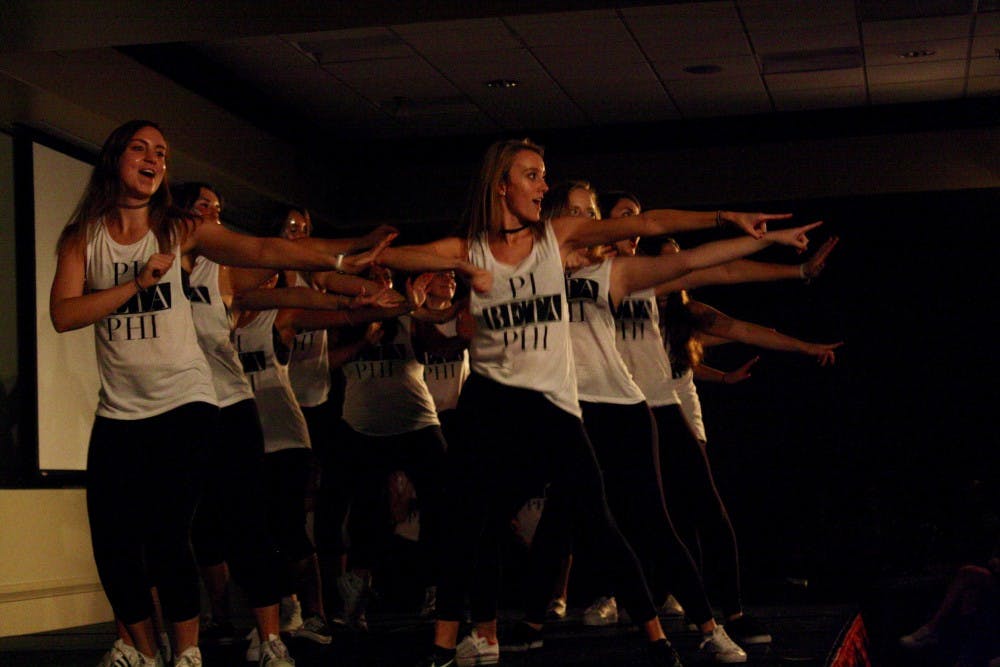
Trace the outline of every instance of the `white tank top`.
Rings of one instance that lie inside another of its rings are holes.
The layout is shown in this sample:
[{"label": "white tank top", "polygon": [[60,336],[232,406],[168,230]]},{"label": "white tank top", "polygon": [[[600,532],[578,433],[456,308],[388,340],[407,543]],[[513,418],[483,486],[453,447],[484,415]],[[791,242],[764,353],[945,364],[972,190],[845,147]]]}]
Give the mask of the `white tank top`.
[{"label": "white tank top", "polygon": [[688,369],[674,378],[674,387],[679,397],[681,409],[689,425],[700,442],[707,442],[706,432],[702,414],[702,408],[693,375],[693,369]]},{"label": "white tank top", "polygon": [[565,280],[558,243],[550,223],[546,222],[542,239],[536,239],[529,255],[516,266],[505,265],[495,259],[484,237],[470,244],[469,261],[493,273],[493,287],[486,295],[473,291],[470,300],[470,312],[475,318],[478,327],[470,346],[470,363],[473,371],[501,384],[538,391],[556,406],[579,417],[581,413],[578,400],[576,377],[570,340],[568,310],[565,298]]},{"label": "white tank top", "polygon": [[[326,329],[297,333],[293,342],[289,371],[292,387],[299,404],[304,407],[315,407],[323,404],[328,400],[331,382],[327,350],[328,340]],[[310,283],[300,274],[296,274],[296,286],[312,289]]]},{"label": "white tank top", "polygon": [[198,257],[190,274],[187,295],[191,303],[193,318],[199,344],[209,363],[220,408],[253,398],[253,392],[242,368],[232,337],[234,323],[229,309],[224,302],[219,286],[219,264],[203,257]]},{"label": "white tank top", "polygon": [[632,377],[616,346],[616,326],[609,304],[610,276],[613,260],[606,260],[598,264],[581,268],[567,277],[566,285],[570,315],[570,330],[577,376],[580,401],[621,404],[636,404],[646,399]]},{"label": "white tank top", "polygon": [[[424,380],[431,394],[438,412],[455,408],[463,385],[470,372],[468,349],[459,350],[424,350],[420,360],[424,366]],[[452,338],[457,337],[457,318],[443,323],[436,323],[432,325],[443,337]]]},{"label": "white tank top", "polygon": [[277,310],[259,311],[251,322],[235,330],[235,341],[244,372],[253,390],[259,413],[265,442],[265,453],[271,453],[292,448],[307,448],[311,446],[306,422],[292,390],[288,376],[287,359],[281,359],[275,345],[276,332],[274,326]]},{"label": "white tank top", "polygon": [[633,293],[624,299],[614,313],[618,328],[617,347],[626,365],[650,406],[655,407],[679,403],[679,398],[673,387],[671,366],[663,344],[659,328],[659,317],[654,288]]},{"label": "white tank top", "polygon": [[[109,418],[127,420],[151,417],[192,402],[217,403],[208,362],[198,345],[189,302],[184,294],[179,245],[172,250],[176,258],[171,267],[157,284],[134,295],[115,312],[106,316],[94,325],[99,376],[101,381],[97,414]],[[160,251],[152,230],[134,244],[123,245],[113,241],[103,222],[94,226],[89,235],[86,252],[86,288],[90,293],[133,281],[151,255]]]},{"label": "white tank top", "polygon": [[378,346],[365,348],[352,360],[343,366],[345,381],[345,395],[343,407],[343,418],[351,428],[360,433],[375,436],[392,436],[439,424],[434,402],[423,378],[424,368],[415,358],[411,338],[412,319],[406,315],[396,318],[396,333],[391,339],[383,338]]}]

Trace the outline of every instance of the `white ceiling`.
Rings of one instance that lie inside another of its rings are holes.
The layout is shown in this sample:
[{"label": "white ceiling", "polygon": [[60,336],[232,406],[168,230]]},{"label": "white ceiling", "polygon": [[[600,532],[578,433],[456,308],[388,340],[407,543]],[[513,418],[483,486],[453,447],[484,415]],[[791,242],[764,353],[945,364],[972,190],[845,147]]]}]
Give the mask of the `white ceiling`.
[{"label": "white ceiling", "polygon": [[[183,47],[205,70],[171,75],[211,96],[212,80],[205,71],[258,95],[286,118],[325,134],[356,139],[482,134],[519,130],[624,124],[1000,96],[1000,17],[995,0],[728,0],[543,13],[495,15],[442,21],[375,24],[344,29],[186,42]],[[517,81],[516,88],[489,88],[485,82],[501,79]],[[708,66],[715,73],[691,74],[688,68]],[[232,105],[248,106],[245,96]]]}]

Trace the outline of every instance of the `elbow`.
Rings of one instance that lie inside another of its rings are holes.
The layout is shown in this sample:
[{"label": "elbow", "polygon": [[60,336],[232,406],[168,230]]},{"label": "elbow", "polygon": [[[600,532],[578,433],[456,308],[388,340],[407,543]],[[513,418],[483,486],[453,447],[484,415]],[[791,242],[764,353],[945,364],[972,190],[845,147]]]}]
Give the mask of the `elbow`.
[{"label": "elbow", "polygon": [[54,328],[57,333],[64,333],[72,330],[76,328],[68,318],[54,311],[49,314]]}]

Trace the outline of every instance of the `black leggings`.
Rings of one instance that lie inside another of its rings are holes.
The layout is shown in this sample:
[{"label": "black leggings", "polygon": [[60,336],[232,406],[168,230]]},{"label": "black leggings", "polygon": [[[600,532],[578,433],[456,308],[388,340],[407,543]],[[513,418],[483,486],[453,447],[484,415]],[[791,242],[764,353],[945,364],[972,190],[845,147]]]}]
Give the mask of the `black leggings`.
[{"label": "black leggings", "polygon": [[[294,564],[313,555],[316,550],[307,531],[306,498],[312,472],[313,459],[311,449],[299,447],[264,454],[264,478],[267,507],[266,515],[268,528],[281,556],[286,563]],[[285,593],[291,592],[289,588],[295,582],[287,581]]]},{"label": "black leggings", "polygon": [[[699,573],[690,553],[678,536],[665,505],[661,483],[656,424],[646,402],[629,405],[581,402],[584,422],[604,474],[608,502],[621,527],[623,533],[633,546],[649,579],[656,600],[663,600],[671,590],[684,607],[690,620],[700,625],[712,618],[711,608]],[[594,554],[580,553],[586,560]]]},{"label": "black leggings", "polygon": [[703,578],[713,591],[718,590],[719,602],[726,617],[740,613],[742,609],[738,552],[735,534],[726,509],[715,485],[707,455],[685,419],[678,404],[653,408],[659,433],[661,467],[667,504],[679,535],[692,549],[700,543],[702,547]]},{"label": "black leggings", "polygon": [[411,432],[389,436],[368,436],[352,430],[350,442],[351,450],[350,485],[352,501],[347,530],[351,539],[350,566],[359,569],[378,569],[390,552],[393,522],[388,501],[388,481],[390,473],[402,469],[415,488],[420,511],[420,543],[423,556],[419,569],[426,584],[433,582],[432,568],[435,564],[433,553],[438,539],[443,489],[444,457],[446,446],[439,426],[430,426]]},{"label": "black leggings", "polygon": [[266,505],[261,495],[262,479],[261,465],[264,454],[264,441],[255,400],[248,399],[220,409],[217,435],[210,447],[204,495],[195,515],[192,531],[192,542],[199,565],[210,566],[227,562],[233,578],[246,592],[250,606],[256,608],[275,605],[280,598],[280,580],[283,567],[264,521]]},{"label": "black leggings", "polygon": [[510,529],[510,519],[527,497],[546,482],[550,482],[550,493],[529,554],[527,620],[541,623],[564,549],[561,529],[547,525],[560,517],[573,516],[581,529],[574,533],[582,547],[604,556],[620,599],[636,623],[643,623],[657,616],[638,559],[619,530],[605,499],[602,477],[581,420],[559,408],[536,391],[502,385],[474,373],[464,386],[459,402],[462,436],[450,443],[447,518],[442,534],[441,567],[438,592],[438,618],[451,621],[461,620],[464,597],[476,584],[481,595],[481,609],[474,610],[474,620],[495,619],[499,573],[496,564],[500,536]]},{"label": "black leggings", "polygon": [[129,626],[151,617],[153,609],[150,588],[155,582],[165,616],[172,621],[183,621],[199,616],[200,600],[198,572],[190,545],[191,523],[201,490],[206,455],[215,431],[218,408],[206,403],[190,403],[153,417],[136,420],[118,420],[96,416],[90,439],[87,469],[87,503],[93,550],[99,576],[117,619]]}]

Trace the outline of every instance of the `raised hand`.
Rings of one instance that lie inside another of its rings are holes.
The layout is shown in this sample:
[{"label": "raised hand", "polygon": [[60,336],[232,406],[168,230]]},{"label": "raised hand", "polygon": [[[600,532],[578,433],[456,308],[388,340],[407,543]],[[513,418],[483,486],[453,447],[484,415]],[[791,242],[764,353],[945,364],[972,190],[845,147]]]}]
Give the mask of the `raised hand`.
[{"label": "raised hand", "polygon": [[781,230],[769,232],[766,234],[765,238],[781,244],[790,246],[795,248],[800,252],[804,251],[808,246],[808,232],[823,224],[821,220],[807,225]]},{"label": "raised hand", "polygon": [[414,309],[419,308],[424,304],[427,294],[427,288],[434,277],[434,273],[423,273],[415,279],[411,278],[407,279],[406,284],[407,300],[410,307]]},{"label": "raised hand", "polygon": [[738,368],[734,370],[724,373],[721,381],[725,384],[735,384],[751,378],[750,368],[760,360],[760,356],[755,356]]},{"label": "raised hand", "polygon": [[755,238],[762,239],[767,232],[767,222],[771,220],[782,220],[791,218],[793,214],[789,213],[783,214],[748,213],[749,212],[719,212],[720,220],[726,220],[737,226],[747,234]]},{"label": "raised hand", "polygon": [[360,273],[372,265],[376,262],[381,252],[398,236],[398,232],[386,233],[372,248],[363,252],[351,255],[345,255],[341,261],[341,270],[346,273],[355,274]]},{"label": "raised hand", "polygon": [[146,264],[135,279],[138,289],[147,289],[160,281],[173,264],[175,257],[173,254],[155,253],[148,259]]},{"label": "raised hand", "polygon": [[843,345],[843,341],[830,344],[808,343],[803,351],[805,353],[815,357],[820,365],[824,367],[835,363],[835,350]]},{"label": "raised hand", "polygon": [[825,267],[825,261],[829,255],[839,242],[839,237],[835,236],[830,236],[821,246],[808,260],[801,265],[801,272],[804,279],[808,281],[819,276]]}]

